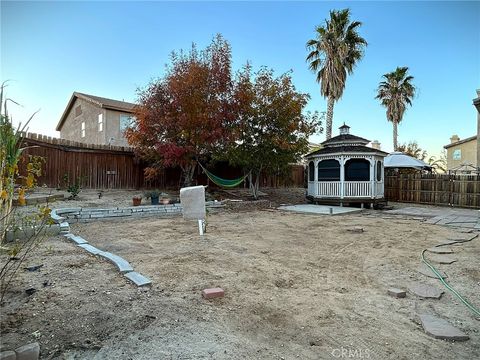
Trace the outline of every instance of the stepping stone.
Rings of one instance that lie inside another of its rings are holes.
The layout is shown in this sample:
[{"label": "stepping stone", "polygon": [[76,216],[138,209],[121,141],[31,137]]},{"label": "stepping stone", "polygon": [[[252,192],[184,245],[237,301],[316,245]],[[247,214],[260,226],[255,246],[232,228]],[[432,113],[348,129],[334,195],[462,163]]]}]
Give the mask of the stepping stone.
[{"label": "stepping stone", "polygon": [[429,257],[429,260],[440,264],[451,264],[457,261],[457,259],[447,254],[445,255],[441,255],[433,256]]},{"label": "stepping stone", "polygon": [[419,316],[426,334],[438,339],[457,341],[465,341],[469,339],[469,336],[453,326],[445,320],[431,315],[423,314]]},{"label": "stepping stone", "polygon": [[[420,273],[428,277],[434,278],[438,279],[438,277],[427,265],[422,262],[417,270]],[[437,269],[440,275],[443,279],[447,278],[447,275],[443,272],[442,271]]]},{"label": "stepping stone", "polygon": [[452,254],[453,252],[453,250],[449,248],[443,247],[431,247],[433,248],[429,248],[426,250],[432,253],[439,254]]},{"label": "stepping stone", "polygon": [[393,297],[398,298],[405,298],[406,296],[406,291],[396,288],[391,288],[389,289],[388,290],[388,294]]},{"label": "stepping stone", "polygon": [[151,285],[152,281],[148,278],[135,271],[132,271],[125,274],[123,275],[138,286],[140,287],[143,286]]},{"label": "stepping stone", "polygon": [[446,241],[441,243],[437,245],[434,246],[436,247],[441,247],[449,245],[459,245],[459,242],[456,240],[448,240]]},{"label": "stepping stone", "polygon": [[444,292],[435,287],[426,284],[420,283],[414,283],[408,287],[408,290],[415,295],[416,295],[423,298],[429,298],[440,299],[440,298]]},{"label": "stepping stone", "polygon": [[86,240],[79,236],[75,236],[74,234],[69,233],[67,234],[63,235],[77,244],[78,245],[85,244],[89,243]]},{"label": "stepping stone", "polygon": [[96,255],[103,251],[101,250],[100,250],[93,246],[87,243],[78,245],[80,247],[84,249],[94,255]]},{"label": "stepping stone", "polygon": [[116,265],[120,272],[123,273],[134,271],[131,265],[124,259],[119,256],[116,255],[108,252],[101,251],[96,254],[102,257],[103,257],[111,262],[115,265]]}]

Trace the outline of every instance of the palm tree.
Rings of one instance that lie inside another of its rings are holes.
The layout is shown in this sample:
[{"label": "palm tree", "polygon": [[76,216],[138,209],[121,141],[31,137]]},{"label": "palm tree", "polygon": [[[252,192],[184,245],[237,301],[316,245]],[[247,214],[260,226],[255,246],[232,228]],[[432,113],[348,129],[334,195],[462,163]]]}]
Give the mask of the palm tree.
[{"label": "palm tree", "polygon": [[350,21],[350,9],[338,10],[334,10],[330,11],[330,19],[326,19],[324,24],[316,27],[316,38],[308,41],[306,45],[309,53],[305,61],[309,62],[309,68],[317,75],[316,81],[321,84],[320,91],[321,95],[327,98],[326,140],[331,139],[332,129],[333,113],[334,103],[340,99],[343,93],[345,87],[347,75],[352,73],[355,65],[363,56],[364,49],[367,45],[366,40],[359,35],[357,30],[363,23],[356,21]]},{"label": "palm tree", "polygon": [[401,121],[405,112],[407,105],[412,105],[412,100],[415,94],[415,87],[411,82],[415,77],[408,75],[408,67],[397,67],[395,71],[383,75],[384,81],[381,81],[378,88],[376,99],[380,100],[382,105],[387,109],[386,111],[387,119],[393,123],[393,141],[394,151],[397,151],[398,147],[397,143],[398,133],[397,126]]}]

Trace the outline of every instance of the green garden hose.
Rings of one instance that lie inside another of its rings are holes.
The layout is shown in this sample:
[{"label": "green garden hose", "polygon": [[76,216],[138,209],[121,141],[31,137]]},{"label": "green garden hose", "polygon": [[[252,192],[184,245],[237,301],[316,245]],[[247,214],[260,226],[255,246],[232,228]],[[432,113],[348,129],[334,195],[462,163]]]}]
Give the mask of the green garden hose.
[{"label": "green garden hose", "polygon": [[478,309],[464,298],[454,289],[447,283],[439,272],[425,259],[424,254],[427,250],[428,249],[424,249],[421,254],[422,260],[436,275],[445,287],[449,290],[459,299],[472,311],[477,315],[480,316],[480,310]]}]

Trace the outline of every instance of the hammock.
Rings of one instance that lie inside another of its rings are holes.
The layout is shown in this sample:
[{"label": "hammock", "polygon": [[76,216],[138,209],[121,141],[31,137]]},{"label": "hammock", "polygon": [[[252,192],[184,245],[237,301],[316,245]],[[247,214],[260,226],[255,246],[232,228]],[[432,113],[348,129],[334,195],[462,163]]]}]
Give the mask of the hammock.
[{"label": "hammock", "polygon": [[230,180],[226,179],[223,179],[215,175],[210,172],[204,167],[199,163],[198,162],[199,165],[210,180],[217,185],[221,187],[230,188],[236,187],[242,183],[250,173],[240,178]]}]

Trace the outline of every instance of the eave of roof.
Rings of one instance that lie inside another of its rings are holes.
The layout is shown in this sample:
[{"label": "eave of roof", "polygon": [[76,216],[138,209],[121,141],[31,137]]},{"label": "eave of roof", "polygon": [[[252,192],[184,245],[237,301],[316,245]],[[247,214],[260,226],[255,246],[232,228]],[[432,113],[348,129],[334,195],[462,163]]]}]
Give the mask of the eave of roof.
[{"label": "eave of roof", "polygon": [[467,142],[473,141],[477,139],[477,135],[474,135],[474,136],[460,140],[454,143],[449,144],[444,146],[445,149],[447,149],[454,146],[460,145]]},{"label": "eave of roof", "polygon": [[365,146],[361,145],[357,145],[353,146],[338,146],[326,147],[315,151],[311,153],[306,155],[306,158],[321,155],[345,154],[358,153],[375,154],[381,156],[386,156],[389,154],[380,150]]},{"label": "eave of roof", "polygon": [[92,103],[101,108],[109,109],[123,112],[132,113],[134,112],[134,108],[136,104],[105,98],[95,96],[77,92],[74,92],[71,97],[56,127],[56,131],[60,131],[66,119],[68,114],[71,110],[76,98],[80,98],[87,101]]}]

